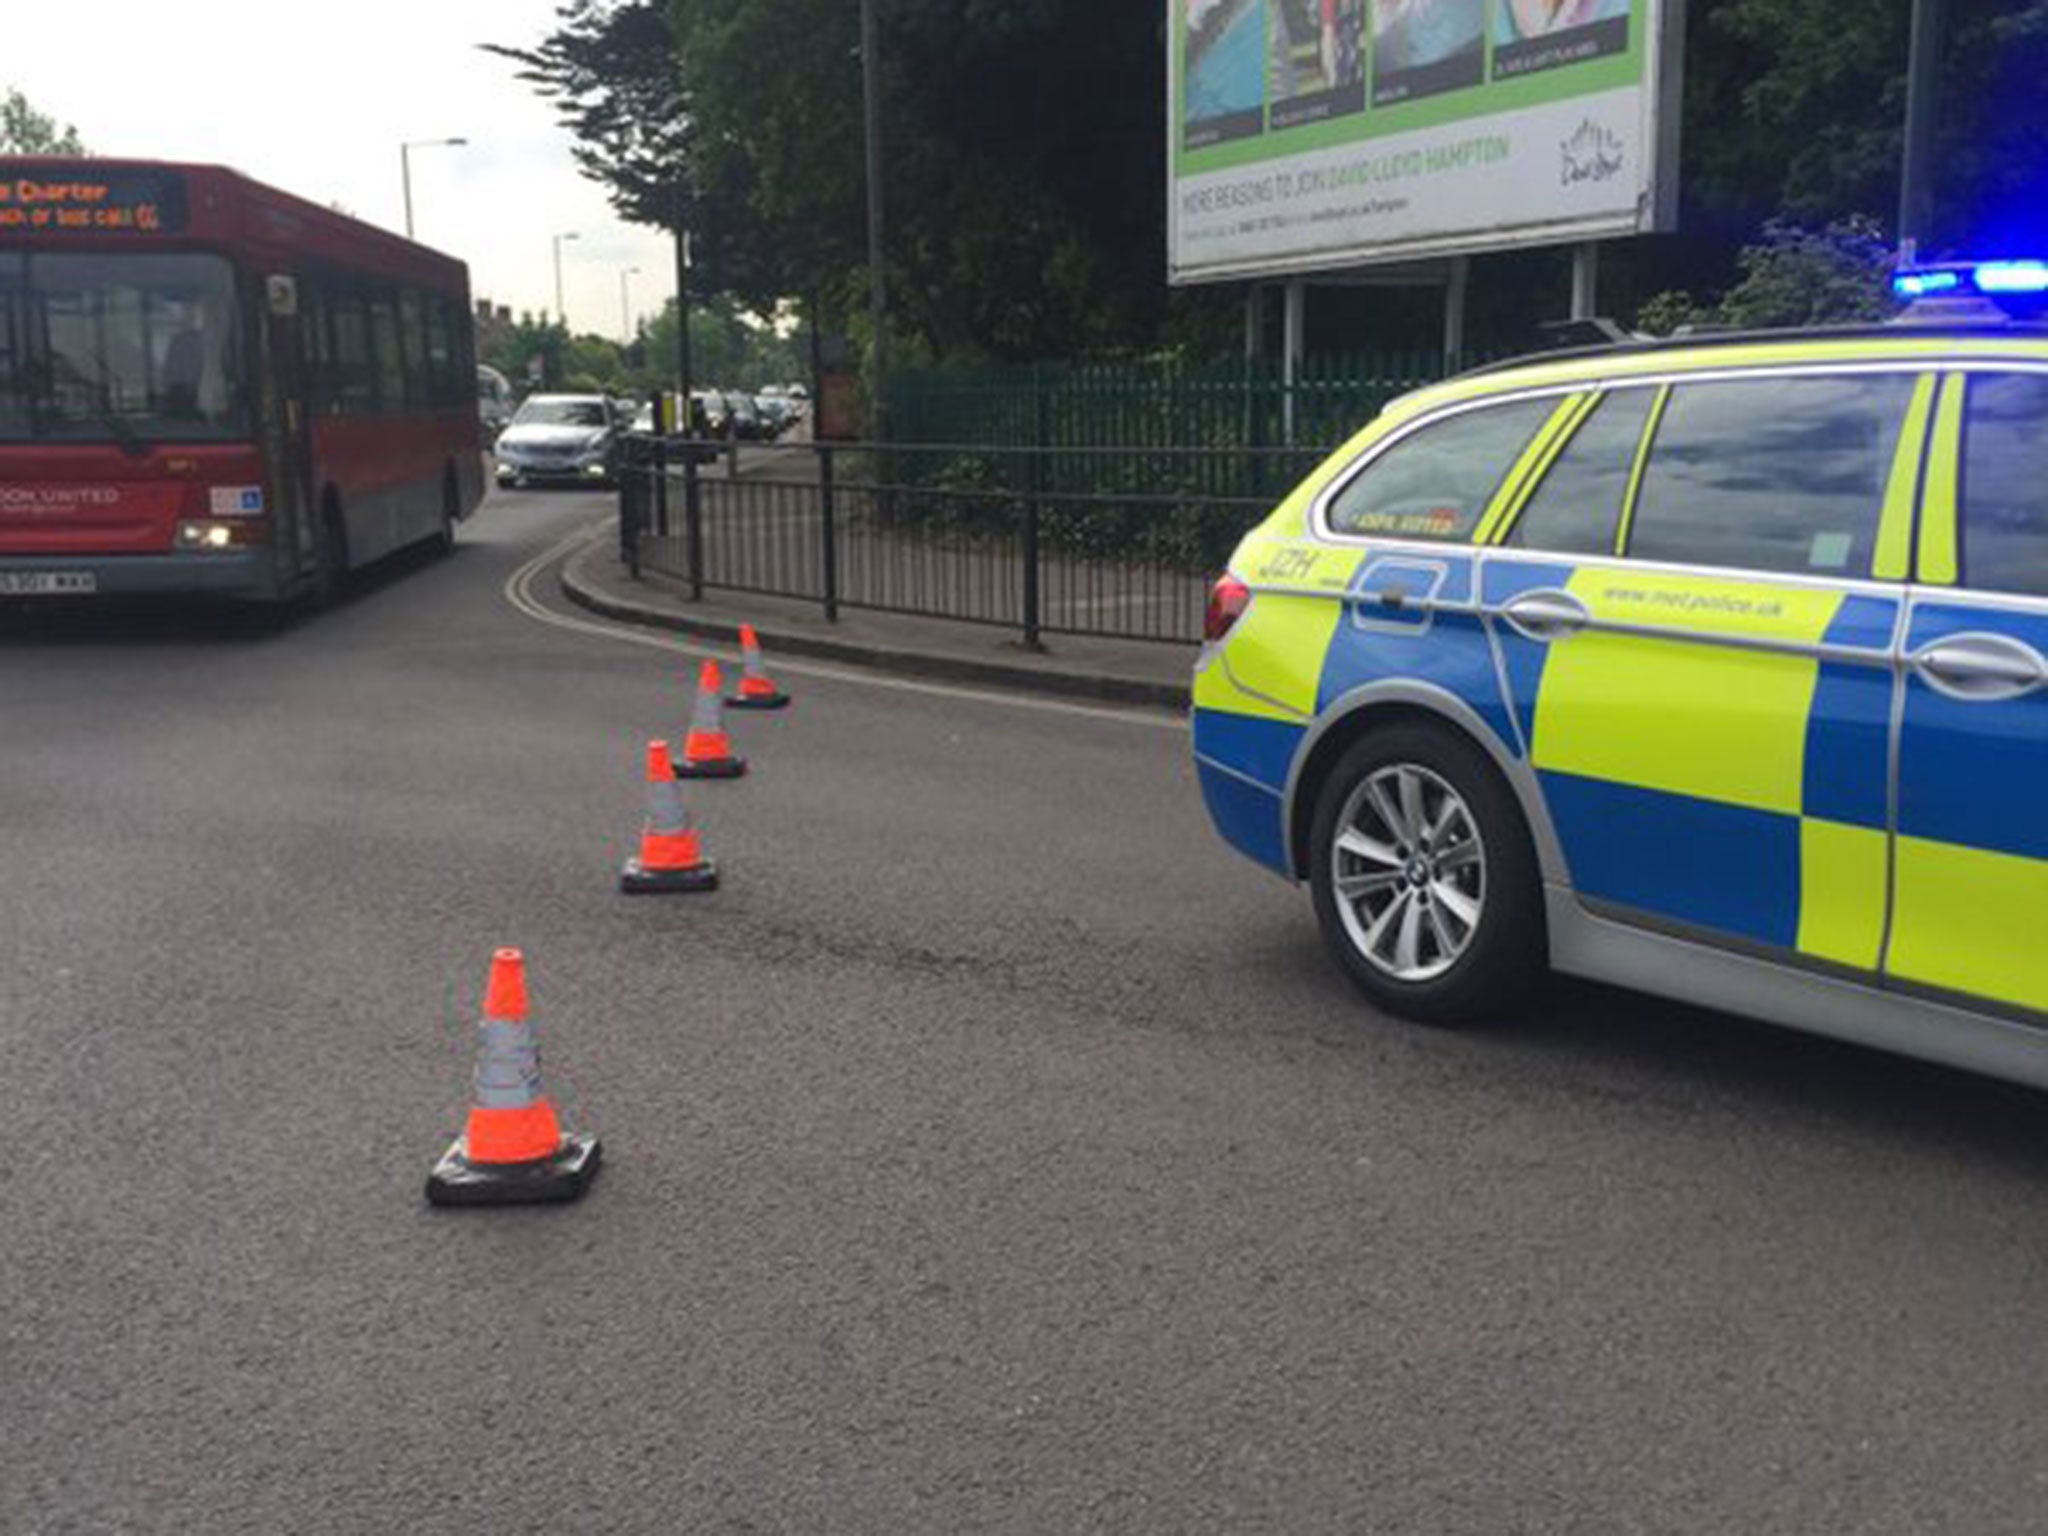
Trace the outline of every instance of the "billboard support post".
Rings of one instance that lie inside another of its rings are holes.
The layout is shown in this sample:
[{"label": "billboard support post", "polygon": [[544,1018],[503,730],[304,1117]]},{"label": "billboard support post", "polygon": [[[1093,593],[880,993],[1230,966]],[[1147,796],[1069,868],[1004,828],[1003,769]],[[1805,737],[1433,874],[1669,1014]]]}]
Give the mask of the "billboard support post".
[{"label": "billboard support post", "polygon": [[1594,318],[1597,312],[1597,297],[1599,250],[1598,242],[1586,241],[1573,246],[1570,319],[1577,320]]},{"label": "billboard support post", "polygon": [[1443,348],[1446,373],[1457,371],[1461,363],[1465,347],[1465,324],[1470,266],[1470,256],[1459,255],[1450,258],[1445,286]]},{"label": "billboard support post", "polygon": [[1306,284],[1298,277],[1286,282],[1283,333],[1283,430],[1285,443],[1292,447],[1296,441],[1296,394],[1301,372],[1304,332]]}]

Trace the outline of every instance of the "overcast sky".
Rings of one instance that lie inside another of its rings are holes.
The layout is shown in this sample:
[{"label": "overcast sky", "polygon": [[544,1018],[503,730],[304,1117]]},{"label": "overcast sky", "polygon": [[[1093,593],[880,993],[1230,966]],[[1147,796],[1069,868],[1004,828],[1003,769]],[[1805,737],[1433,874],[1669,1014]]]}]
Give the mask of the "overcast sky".
[{"label": "overcast sky", "polygon": [[557,0],[348,0],[321,6],[277,0],[13,0],[0,35],[0,89],[19,87],[39,109],[75,126],[95,153],[224,163],[285,189],[402,233],[404,221],[399,145],[407,140],[466,135],[467,147],[415,149],[411,154],[416,237],[469,263],[473,294],[521,309],[554,309],[553,234],[573,230],[580,238],[561,247],[566,307],[574,330],[621,334],[621,271],[638,266],[627,287],[634,314],[652,313],[674,294],[672,244],[660,232],[619,222],[598,185],[579,176],[550,105],[513,77],[513,63],[479,51],[482,41],[531,46],[553,29]]}]

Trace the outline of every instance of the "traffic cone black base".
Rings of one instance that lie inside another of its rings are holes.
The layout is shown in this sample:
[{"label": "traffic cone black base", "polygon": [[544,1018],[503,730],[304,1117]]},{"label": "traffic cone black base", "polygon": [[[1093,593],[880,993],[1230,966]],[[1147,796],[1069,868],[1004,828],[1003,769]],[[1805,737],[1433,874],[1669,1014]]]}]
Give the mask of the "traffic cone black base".
[{"label": "traffic cone black base", "polygon": [[458,1139],[431,1171],[425,1187],[430,1204],[447,1207],[569,1202],[582,1196],[601,1165],[602,1146],[595,1136],[567,1135],[555,1155],[533,1162],[506,1164],[475,1163],[467,1159],[464,1140]]},{"label": "traffic cone black base", "polygon": [[707,760],[694,764],[684,761],[675,761],[674,774],[677,779],[733,779],[743,776],[747,771],[747,761],[742,756]]},{"label": "traffic cone black base", "polygon": [[740,710],[779,710],[788,707],[791,702],[790,695],[779,693],[751,697],[741,694],[726,696],[725,703],[728,708]]},{"label": "traffic cone black base", "polygon": [[714,862],[706,860],[694,868],[673,870],[647,869],[637,856],[628,860],[620,875],[620,891],[629,894],[649,894],[703,892],[715,890],[718,884],[718,873]]}]

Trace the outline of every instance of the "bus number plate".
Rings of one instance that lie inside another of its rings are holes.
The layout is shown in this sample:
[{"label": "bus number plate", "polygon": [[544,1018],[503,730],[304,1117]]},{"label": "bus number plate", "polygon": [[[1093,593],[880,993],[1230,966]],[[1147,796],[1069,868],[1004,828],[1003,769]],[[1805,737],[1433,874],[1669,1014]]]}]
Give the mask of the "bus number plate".
[{"label": "bus number plate", "polygon": [[97,591],[96,573],[87,572],[0,572],[0,596],[55,595],[90,595]]}]

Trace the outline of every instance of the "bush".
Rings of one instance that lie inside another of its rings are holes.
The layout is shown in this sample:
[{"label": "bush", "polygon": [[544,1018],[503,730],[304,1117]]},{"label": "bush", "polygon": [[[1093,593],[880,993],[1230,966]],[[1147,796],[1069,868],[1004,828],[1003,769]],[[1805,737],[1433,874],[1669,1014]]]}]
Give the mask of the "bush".
[{"label": "bush", "polygon": [[1856,214],[1815,230],[1778,220],[1765,224],[1762,241],[1744,247],[1738,257],[1739,281],[1716,301],[1703,301],[1681,291],[1666,291],[1646,300],[1638,311],[1637,327],[1654,334],[1667,334],[1683,325],[1711,325],[1745,329],[1794,327],[1886,319],[1897,310],[1888,285],[1895,259],[1875,219]]}]

